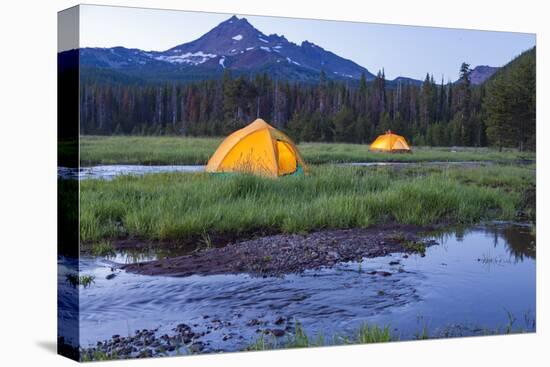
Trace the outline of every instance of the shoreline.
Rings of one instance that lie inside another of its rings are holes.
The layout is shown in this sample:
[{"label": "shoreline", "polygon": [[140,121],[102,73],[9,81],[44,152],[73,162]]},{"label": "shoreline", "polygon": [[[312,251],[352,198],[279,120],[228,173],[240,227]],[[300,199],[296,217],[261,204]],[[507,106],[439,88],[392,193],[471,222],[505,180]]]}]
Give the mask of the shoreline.
[{"label": "shoreline", "polygon": [[402,253],[406,254],[417,253],[423,254],[425,247],[435,245],[436,241],[424,241],[418,233],[427,231],[433,228],[405,225],[387,225],[364,228],[316,231],[308,234],[278,234],[229,243],[222,247],[213,247],[186,255],[122,265],[121,269],[135,274],[180,277],[195,275],[228,274],[245,273],[254,276],[279,276],[332,266],[339,262],[360,261],[364,258],[380,257],[393,253]]}]

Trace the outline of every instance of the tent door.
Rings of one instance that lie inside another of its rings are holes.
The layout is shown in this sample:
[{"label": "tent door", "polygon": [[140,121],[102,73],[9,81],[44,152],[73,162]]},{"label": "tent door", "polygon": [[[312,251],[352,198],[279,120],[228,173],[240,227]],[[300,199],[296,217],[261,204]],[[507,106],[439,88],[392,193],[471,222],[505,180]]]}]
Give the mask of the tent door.
[{"label": "tent door", "polygon": [[291,174],[295,172],[297,168],[297,163],[296,158],[294,152],[288,143],[277,139],[278,163],[278,171],[279,175]]}]

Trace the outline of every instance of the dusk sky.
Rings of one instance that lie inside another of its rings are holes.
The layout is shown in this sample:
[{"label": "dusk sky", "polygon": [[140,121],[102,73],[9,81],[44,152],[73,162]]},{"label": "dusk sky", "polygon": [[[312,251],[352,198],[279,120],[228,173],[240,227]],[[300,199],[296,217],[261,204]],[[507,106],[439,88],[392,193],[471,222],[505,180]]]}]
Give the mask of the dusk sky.
[{"label": "dusk sky", "polygon": [[[245,16],[253,26],[267,35],[277,33],[298,44],[307,40],[367,68],[372,74],[383,68],[389,80],[401,75],[423,80],[428,71],[437,80],[457,80],[460,64],[464,61],[470,63],[472,67],[479,65],[502,66],[519,54],[535,45],[536,39],[534,34],[469,30],[332,21],[242,15],[236,14],[240,18]],[[118,46],[161,51],[196,39],[232,15],[181,11],[81,5],[80,47],[109,47]]]}]

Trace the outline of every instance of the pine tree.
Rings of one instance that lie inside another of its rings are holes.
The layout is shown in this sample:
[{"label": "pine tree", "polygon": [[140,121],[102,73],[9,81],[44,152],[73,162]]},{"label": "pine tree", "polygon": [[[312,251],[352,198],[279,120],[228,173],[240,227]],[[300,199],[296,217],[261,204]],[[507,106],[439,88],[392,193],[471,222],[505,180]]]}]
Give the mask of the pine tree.
[{"label": "pine tree", "polygon": [[472,141],[471,116],[471,98],[470,65],[464,62],[463,62],[460,68],[458,92],[458,97],[456,126],[455,143],[458,145],[471,145]]},{"label": "pine tree", "polygon": [[504,147],[516,147],[521,150],[530,149],[535,150],[536,108],[536,49],[533,48],[512,61],[505,69],[498,72],[488,84],[483,105],[486,114],[487,136],[490,143],[500,149]]}]

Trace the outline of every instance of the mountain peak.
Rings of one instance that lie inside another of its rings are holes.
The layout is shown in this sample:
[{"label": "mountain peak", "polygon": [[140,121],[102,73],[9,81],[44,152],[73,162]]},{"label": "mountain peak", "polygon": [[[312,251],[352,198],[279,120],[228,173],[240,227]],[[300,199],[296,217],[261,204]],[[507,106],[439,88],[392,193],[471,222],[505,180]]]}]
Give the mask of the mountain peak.
[{"label": "mountain peak", "polygon": [[368,70],[350,60],[341,57],[307,40],[303,41],[301,45],[288,41],[284,35],[273,33],[268,36],[257,29],[245,18],[232,15],[195,40],[181,44],[164,51],[120,50],[112,54],[113,49],[106,50],[106,56],[97,51],[89,52],[88,59],[92,62],[104,64],[109,60],[109,66],[121,69],[146,69],[150,67],[173,68],[175,73],[186,73],[191,76],[200,73],[207,75],[219,75],[220,71],[227,68],[244,72],[268,72],[288,79],[316,81],[322,69],[330,79],[359,79],[364,72],[369,80],[375,77]]},{"label": "mountain peak", "polygon": [[226,55],[237,51],[241,51],[244,47],[251,47],[253,43],[258,43],[257,39],[265,35],[251,25],[246,18],[238,18],[235,14],[213,28],[202,36],[194,41],[179,45],[165,52],[181,54],[194,54],[199,52],[206,53],[213,55]]},{"label": "mountain peak", "polygon": [[247,18],[239,18],[235,15],[234,15],[222,22],[216,27],[214,29],[221,26],[228,26],[234,28],[242,27],[249,28],[256,30],[248,21]]},{"label": "mountain peak", "polygon": [[[478,85],[482,84],[492,76],[496,72],[501,68],[487,65],[479,65],[471,68],[470,73],[470,81],[472,85]],[[457,79],[454,83],[461,83],[461,79]]]},{"label": "mountain peak", "polygon": [[487,65],[479,65],[472,69],[470,75],[471,82],[473,85],[477,85],[482,84],[488,79],[499,69],[498,67],[494,67]]}]

